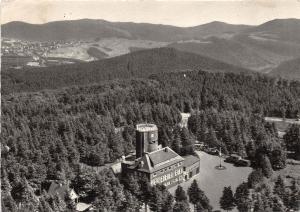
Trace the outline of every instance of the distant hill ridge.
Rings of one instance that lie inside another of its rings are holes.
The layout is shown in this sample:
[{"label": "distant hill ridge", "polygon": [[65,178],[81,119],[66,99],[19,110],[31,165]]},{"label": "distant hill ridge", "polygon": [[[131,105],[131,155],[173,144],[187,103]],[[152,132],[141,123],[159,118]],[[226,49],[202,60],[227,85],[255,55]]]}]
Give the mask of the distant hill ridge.
[{"label": "distant hill ridge", "polygon": [[185,70],[202,70],[212,72],[220,72],[249,73],[250,71],[246,69],[234,66],[195,54],[179,51],[172,48],[159,48],[157,49],[144,50],[108,59],[84,63],[42,68],[35,68],[20,70],[13,70],[3,71],[2,76],[2,89],[3,93],[26,91],[35,91],[45,89],[54,89],[62,87],[67,87],[73,85],[80,85],[101,82],[99,81],[114,79],[139,78],[148,77],[153,74],[162,73],[173,72]]},{"label": "distant hill ridge", "polygon": [[264,73],[268,73],[282,62],[300,57],[300,19],[276,19],[257,26],[249,27],[239,32],[232,35],[227,35],[210,37],[205,39],[200,42],[195,41],[193,42],[173,42],[168,46],[184,51],[191,52],[212,58],[221,61]]},{"label": "distant hill ridge", "polygon": [[[219,61],[263,73],[269,73],[286,62],[300,57],[300,19],[278,19],[272,20],[257,26],[239,25],[233,25],[217,21],[193,27],[179,27],[167,25],[125,22],[111,22],[103,20],[81,19],[82,20],[60,21],[51,22],[44,24],[30,24],[22,22],[12,22],[2,25],[2,36],[6,37],[37,41],[68,40],[97,40],[105,38],[123,38],[136,41],[140,40],[165,41],[163,45],[183,51],[199,55]],[[292,70],[288,71],[280,71],[280,76],[285,77],[285,73],[288,78]],[[132,44],[129,49],[136,50],[142,49]],[[129,51],[119,51],[123,54]],[[145,45],[149,48],[153,47]]]},{"label": "distant hill ridge", "polygon": [[103,20],[83,19],[78,20],[58,21],[42,24],[31,24],[23,22],[10,22],[2,25],[2,36],[7,37],[26,40],[39,41],[69,40],[72,39],[92,39],[113,37],[135,39],[140,39],[158,41],[167,41],[169,42],[181,40],[195,39],[199,39],[205,36],[217,35],[230,32],[231,33],[239,32],[251,26],[244,25],[234,25],[221,22],[213,22],[193,27],[179,27],[167,25],[143,23],[123,22],[111,22]]}]

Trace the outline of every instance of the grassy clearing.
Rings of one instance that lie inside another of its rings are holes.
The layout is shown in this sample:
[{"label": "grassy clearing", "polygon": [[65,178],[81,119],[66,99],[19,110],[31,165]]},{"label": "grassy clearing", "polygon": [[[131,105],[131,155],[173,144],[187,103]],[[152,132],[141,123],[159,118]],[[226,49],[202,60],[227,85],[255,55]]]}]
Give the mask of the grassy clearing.
[{"label": "grassy clearing", "polygon": [[277,128],[279,132],[285,132],[286,130],[289,126],[289,125],[294,124],[299,124],[300,126],[300,121],[298,121],[295,119],[285,119],[274,117],[265,117],[265,121],[273,123],[271,122],[274,122],[275,123]]},{"label": "grassy clearing", "polygon": [[[78,43],[73,46],[61,46],[60,48],[50,51],[47,55],[54,57],[62,57],[78,59],[88,61],[109,57],[113,57],[129,53],[134,49],[145,49],[163,47],[169,44],[166,42],[160,42],[144,40],[132,40],[117,38],[107,38],[99,40],[82,42]],[[101,57],[99,58],[97,56],[88,54],[88,51],[91,47],[101,52]]]}]

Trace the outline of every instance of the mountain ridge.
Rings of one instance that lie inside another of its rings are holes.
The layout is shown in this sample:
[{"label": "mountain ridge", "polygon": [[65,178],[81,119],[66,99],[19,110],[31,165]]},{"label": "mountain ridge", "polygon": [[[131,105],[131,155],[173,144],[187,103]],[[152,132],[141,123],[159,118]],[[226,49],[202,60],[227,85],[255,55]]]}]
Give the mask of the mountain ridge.
[{"label": "mountain ridge", "polygon": [[[47,41],[52,41],[58,39],[72,39],[70,38],[79,39],[79,38],[86,39],[94,39],[98,37],[112,37],[114,36],[124,38],[130,38],[160,41],[175,41],[185,39],[199,39],[205,36],[220,34],[228,31],[237,32],[250,27],[246,25],[235,25],[222,22],[213,22],[191,27],[181,27],[169,25],[144,23],[124,22],[111,22],[101,19],[80,19],[76,20],[56,21],[43,24],[32,24],[19,21],[6,23],[2,25],[2,36],[5,37],[28,40]],[[211,33],[204,32],[210,28]],[[215,26],[222,26],[220,30]],[[77,35],[74,34],[76,28]],[[54,36],[54,32],[59,34]],[[95,32],[95,28],[99,30]]]}]

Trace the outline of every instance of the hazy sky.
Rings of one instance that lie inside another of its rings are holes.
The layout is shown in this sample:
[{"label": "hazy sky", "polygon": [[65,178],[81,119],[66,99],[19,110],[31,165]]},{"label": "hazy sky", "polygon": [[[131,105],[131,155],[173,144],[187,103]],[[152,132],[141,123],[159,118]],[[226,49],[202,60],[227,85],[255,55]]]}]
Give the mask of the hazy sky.
[{"label": "hazy sky", "polygon": [[158,1],[152,0],[145,0],[141,1],[127,0],[104,1],[76,0],[71,1],[67,0],[2,0],[1,7],[1,23],[13,21],[23,21],[31,23],[43,23],[56,20],[69,20],[86,18],[97,19],[104,19],[110,21],[119,21],[123,22],[127,21],[166,24],[181,26],[192,26],[213,21],[221,21],[236,24],[249,24],[256,25],[277,18],[300,18],[300,0],[283,0],[279,1],[267,0],[252,0],[246,1],[242,0],[238,1],[234,0],[228,1],[223,0],[219,1],[204,0],[197,0],[191,1],[183,0],[179,1],[171,0]]}]

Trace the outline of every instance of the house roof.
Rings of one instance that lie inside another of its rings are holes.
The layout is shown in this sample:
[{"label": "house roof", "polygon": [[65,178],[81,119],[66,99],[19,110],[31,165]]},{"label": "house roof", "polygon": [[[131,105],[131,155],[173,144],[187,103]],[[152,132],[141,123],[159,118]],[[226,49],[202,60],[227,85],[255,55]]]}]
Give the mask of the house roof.
[{"label": "house roof", "polygon": [[148,153],[148,155],[150,159],[154,166],[159,164],[168,160],[172,160],[170,159],[175,158],[180,155],[178,155],[178,154],[168,147],[161,149],[160,150]]},{"label": "house roof", "polygon": [[192,155],[187,155],[189,156],[184,156],[184,167],[187,167],[192,165],[195,164],[195,163],[200,161],[200,158],[196,156]]},{"label": "house roof", "polygon": [[63,199],[64,199],[66,194],[69,194],[71,199],[75,199],[79,197],[78,196],[74,190],[70,190],[66,184],[59,183],[57,182],[51,182],[51,184],[48,190],[48,194],[51,195],[53,195],[57,194]]},{"label": "house roof", "polygon": [[76,204],[76,211],[81,211],[79,212],[84,211],[85,211],[91,207],[92,205],[91,204],[87,204],[82,202],[80,202]]},{"label": "house roof", "polygon": [[134,164],[128,167],[130,168],[139,170],[139,171],[151,173],[156,171],[167,167],[175,163],[185,160],[170,148],[166,147],[161,149],[148,153],[147,153],[142,157],[137,160],[135,164]]}]

